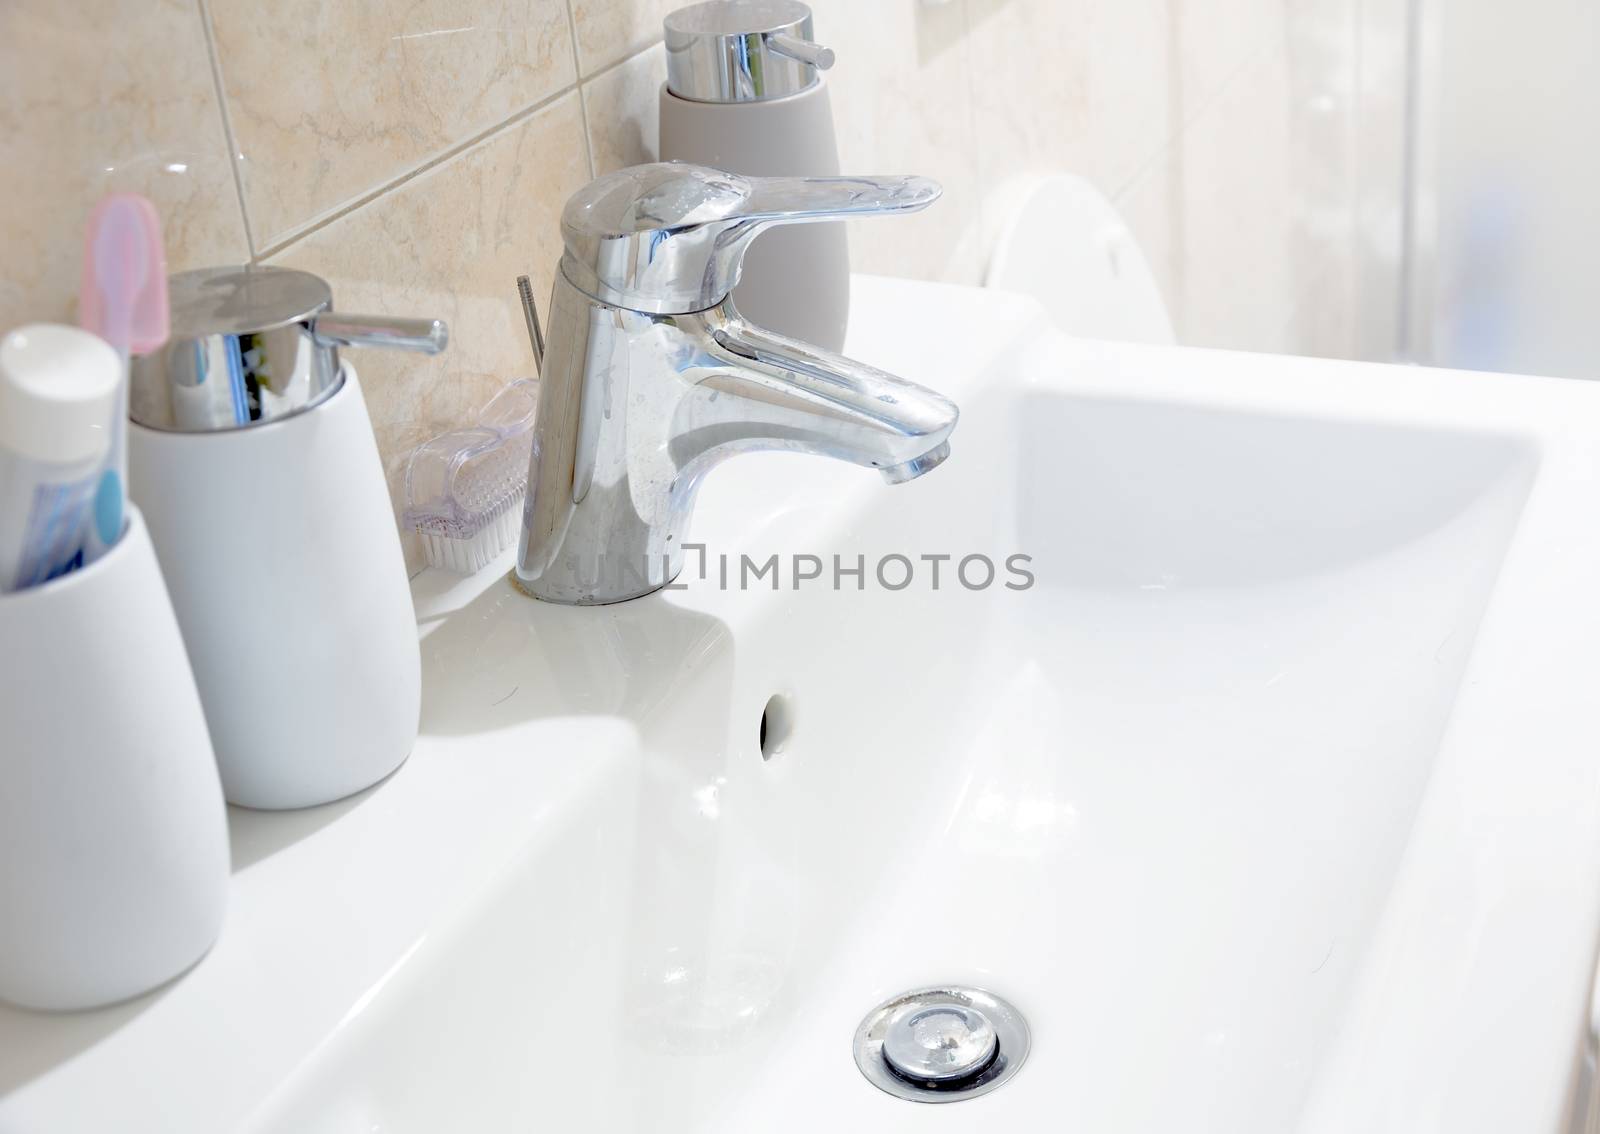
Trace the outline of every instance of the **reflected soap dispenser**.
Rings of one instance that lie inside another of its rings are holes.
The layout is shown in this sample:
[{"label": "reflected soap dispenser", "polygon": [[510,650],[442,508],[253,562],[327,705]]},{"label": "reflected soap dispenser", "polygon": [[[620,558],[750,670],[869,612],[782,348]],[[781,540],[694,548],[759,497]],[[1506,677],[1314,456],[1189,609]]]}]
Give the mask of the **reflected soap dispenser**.
[{"label": "reflected soap dispenser", "polygon": [[[668,78],[660,93],[660,148],[663,161],[679,160],[753,176],[838,176],[839,160],[832,110],[823,72],[834,64],[834,52],[814,42],[812,12],[797,0],[708,0],[670,13],[663,22]],[[849,259],[845,224],[837,221],[797,226],[788,224],[763,234],[750,246],[733,299],[738,311],[760,327],[837,352],[843,348],[849,304]]]},{"label": "reflected soap dispenser", "polygon": [[339,348],[380,346],[437,354],[448,337],[441,321],[336,315],[328,283],[310,273],[258,266],[195,270],[170,278],[171,336],[163,350],[136,358],[131,366],[129,452],[131,494],[147,521],[188,648],[228,801],[260,809],[298,808],[328,802],[368,787],[401,765],[413,746],[420,717],[420,657],[414,610],[385,475],[356,373]]}]

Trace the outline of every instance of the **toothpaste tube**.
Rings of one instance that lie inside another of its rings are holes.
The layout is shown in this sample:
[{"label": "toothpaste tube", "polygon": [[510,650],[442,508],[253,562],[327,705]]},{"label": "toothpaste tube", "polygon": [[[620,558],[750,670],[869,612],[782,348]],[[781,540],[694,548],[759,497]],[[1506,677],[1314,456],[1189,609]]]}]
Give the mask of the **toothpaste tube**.
[{"label": "toothpaste tube", "polygon": [[121,379],[121,362],[115,350],[94,334],[68,326],[39,324],[21,327],[0,339],[0,593],[36,586],[81,565],[86,532],[110,444],[112,420]]}]

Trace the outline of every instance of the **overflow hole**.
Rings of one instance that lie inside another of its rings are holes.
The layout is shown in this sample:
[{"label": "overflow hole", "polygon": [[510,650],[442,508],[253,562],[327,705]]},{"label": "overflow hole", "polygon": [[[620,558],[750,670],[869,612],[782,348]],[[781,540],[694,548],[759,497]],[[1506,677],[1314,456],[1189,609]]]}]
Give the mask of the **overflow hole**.
[{"label": "overflow hole", "polygon": [[774,694],[768,701],[762,713],[759,729],[759,746],[763,760],[769,760],[782,752],[793,731],[793,706],[789,698],[782,694]]}]

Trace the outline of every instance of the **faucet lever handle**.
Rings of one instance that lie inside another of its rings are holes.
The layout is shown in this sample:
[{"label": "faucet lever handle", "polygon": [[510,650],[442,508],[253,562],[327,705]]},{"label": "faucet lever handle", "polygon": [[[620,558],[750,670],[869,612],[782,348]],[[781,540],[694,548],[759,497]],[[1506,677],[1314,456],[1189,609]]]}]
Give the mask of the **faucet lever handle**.
[{"label": "faucet lever handle", "polygon": [[936,201],[942,193],[940,185],[929,178],[917,176],[893,176],[889,177],[767,177],[746,179],[753,189],[743,214],[743,220],[765,224],[798,223],[863,215],[919,211]]},{"label": "faucet lever handle", "polygon": [[440,319],[355,315],[328,311],[317,315],[311,320],[311,333],[318,345],[325,347],[376,347],[403,350],[431,355],[441,353],[449,343],[448,326]]},{"label": "faucet lever handle", "polygon": [[744,177],[712,168],[682,163],[660,163],[626,168],[593,181],[569,200],[560,220],[566,249],[561,267],[572,284],[603,303],[656,314],[682,314],[704,310],[723,301],[737,283],[744,253],[755,236],[770,225],[835,220],[859,215],[913,212],[930,206],[943,192],[937,182],[921,177]]}]

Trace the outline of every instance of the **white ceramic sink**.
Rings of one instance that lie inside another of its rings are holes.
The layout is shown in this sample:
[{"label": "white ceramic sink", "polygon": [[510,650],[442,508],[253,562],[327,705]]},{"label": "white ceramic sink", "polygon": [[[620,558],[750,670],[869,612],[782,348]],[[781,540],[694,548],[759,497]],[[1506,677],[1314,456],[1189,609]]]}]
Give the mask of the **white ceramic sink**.
[{"label": "white ceramic sink", "polygon": [[[1570,1102],[1600,922],[1600,388],[1586,384],[1083,342],[1058,337],[1026,301],[962,289],[858,280],[851,352],[952,395],[963,407],[951,460],[919,481],[892,488],[855,468],[793,455],[744,456],[710,475],[691,533],[712,555],[710,579],[613,608],[563,609],[522,599],[495,571],[463,583],[427,573],[415,584],[424,636],[424,735],[409,764],[363,797],[309,813],[233,815],[236,866],[229,923],[213,955],[168,990],[112,1011],[62,1019],[0,1013],[0,1131],[87,1129],[293,1132],[961,1130],[1558,1133]],[[899,1101],[870,1087],[851,1061],[852,1030],[881,999],[939,981],[991,987],[1026,1014],[1035,1046],[1018,1076],[988,1096],[943,1107]],[[795,554],[866,559],[865,590],[791,581]],[[717,554],[780,557],[781,588],[720,589]],[[995,586],[967,591],[946,562],[934,591],[923,555],[987,555],[1001,566]],[[885,591],[872,565],[897,553],[917,566],[910,588]],[[1011,554],[1031,555],[1032,588],[1006,589]]]}]

